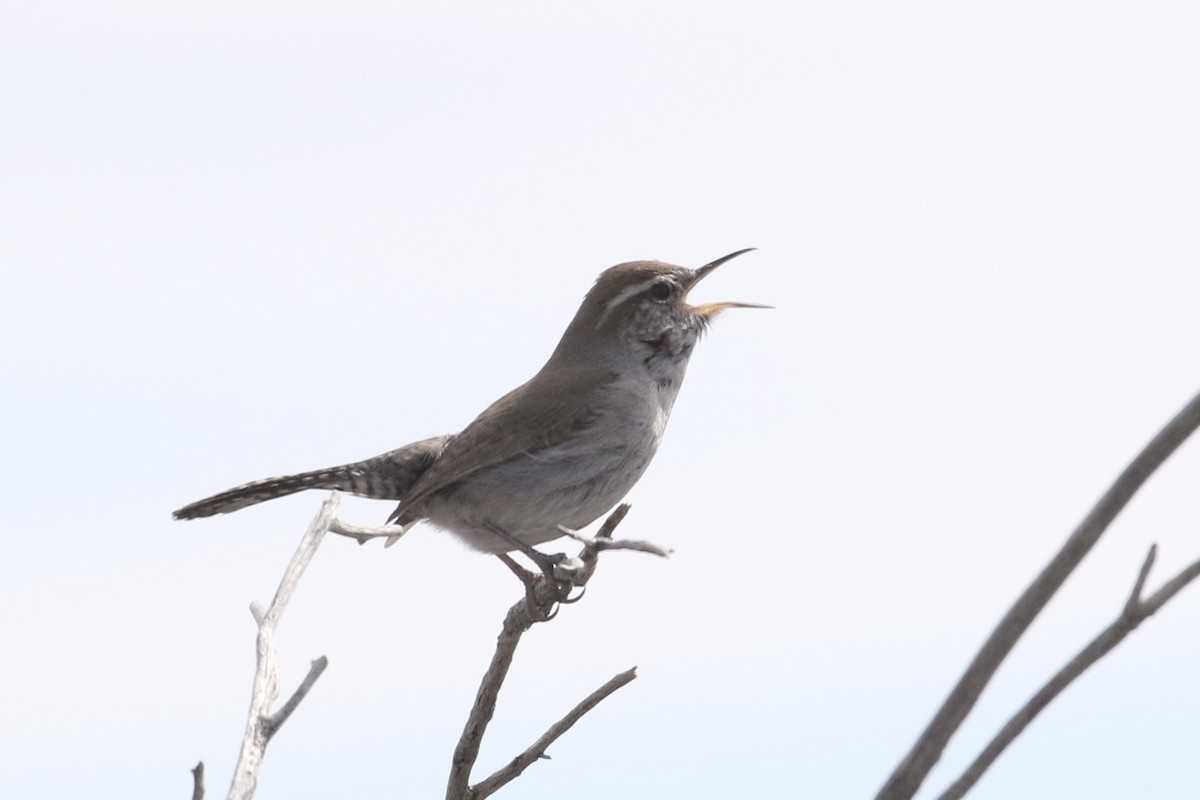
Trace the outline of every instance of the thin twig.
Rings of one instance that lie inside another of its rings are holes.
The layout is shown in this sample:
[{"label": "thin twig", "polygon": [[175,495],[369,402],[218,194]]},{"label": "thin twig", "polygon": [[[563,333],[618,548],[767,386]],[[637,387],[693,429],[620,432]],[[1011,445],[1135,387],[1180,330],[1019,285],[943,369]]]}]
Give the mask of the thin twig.
[{"label": "thin twig", "polygon": [[610,550],[629,550],[648,553],[666,558],[672,554],[672,550],[648,541],[626,539],[616,540],[606,537],[590,538],[576,531],[559,525],[559,530],[565,535],[599,552]]},{"label": "thin twig", "polygon": [[1145,584],[1156,559],[1157,549],[1157,544],[1152,544],[1142,565],[1122,612],[1122,617],[1134,615],[1142,601]]},{"label": "thin twig", "polygon": [[309,671],[304,679],[291,696],[278,710],[263,722],[269,739],[283,725],[307,695],[317,680],[328,666],[328,660],[326,656],[321,656],[311,662]]},{"label": "thin twig", "polygon": [[403,536],[407,529],[403,526],[397,525],[369,526],[363,526],[347,523],[335,518],[331,523],[329,530],[333,533],[355,539],[361,545],[366,544],[371,538],[385,538],[385,548],[391,547]]},{"label": "thin twig", "polygon": [[631,505],[627,503],[622,503],[612,512],[602,525],[596,537],[611,539],[618,525],[624,520],[630,509]]},{"label": "thin twig", "polygon": [[1192,564],[1148,598],[1140,605],[1143,619],[1155,613],[1176,594],[1194,580],[1200,576],[1200,560]]},{"label": "thin twig", "polygon": [[1142,600],[1141,595],[1150,568],[1154,561],[1156,548],[1152,546],[1142,566],[1130,597],[1116,620],[1099,634],[1057,673],[1011,718],[964,772],[939,796],[938,800],[961,800],[1000,755],[1050,702],[1085,671],[1114,648],[1145,619],[1152,615],[1189,583],[1200,575],[1200,560],[1194,562],[1147,600]]},{"label": "thin twig", "polygon": [[957,730],[1002,662],[1025,631],[1098,540],[1113,520],[1150,476],[1200,425],[1200,395],[1196,395],[1151,441],[1125,469],[1070,536],[1060,550],[1021,595],[1001,620],[920,736],[878,793],[877,800],[908,800],[912,798],[942,754],[950,738]]},{"label": "thin twig", "polygon": [[555,723],[534,743],[509,763],[479,783],[471,787],[471,797],[475,800],[482,800],[522,774],[525,769],[541,758],[547,758],[546,751],[550,745],[567,731],[585,714],[617,690],[637,678],[635,667],[613,677],[578,704],[560,720]]},{"label": "thin twig", "polygon": [[[523,598],[510,609],[505,618],[491,662],[485,674],[452,758],[452,766],[446,794],[447,800],[459,800],[468,796],[470,773],[478,756],[484,733],[494,713],[500,687],[507,673],[521,636],[535,621],[530,614],[527,600]],[[544,577],[540,577],[534,590],[549,583]]]},{"label": "thin twig", "polygon": [[613,535],[617,527],[632,507],[628,504],[621,504],[612,512],[602,525],[594,540],[583,540],[584,548],[580,555],[578,560],[582,562],[581,568],[573,578],[574,585],[581,586],[586,584],[596,569],[600,550],[596,545],[601,542],[608,543],[613,542]]},{"label": "thin twig", "polygon": [[325,502],[305,533],[287,568],[271,603],[265,610],[257,603],[251,603],[251,612],[258,627],[256,642],[256,668],[246,729],[228,796],[229,800],[248,800],[254,793],[267,744],[311,687],[325,666],[323,657],[314,661],[308,676],[285,706],[275,715],[269,714],[271,705],[278,695],[278,666],[274,643],[275,629],[303,573],[334,520],[340,497],[334,492]]},{"label": "thin twig", "polygon": [[193,778],[193,791],[192,800],[203,800],[205,792],[204,781],[204,763],[201,761],[191,770]]},{"label": "thin twig", "polygon": [[[447,800],[478,800],[487,794],[477,794],[479,787],[471,787],[470,776],[478,756],[483,737],[494,713],[499,693],[522,635],[537,622],[547,621],[555,616],[555,608],[563,600],[562,585],[540,574],[526,588],[525,596],[511,607],[506,615],[491,662],[483,677],[474,703],[454,752],[446,793]],[[577,559],[583,564],[570,585],[584,586],[594,571],[599,551],[595,544],[586,544]],[[611,539],[612,533],[628,511],[630,506],[623,504],[613,511],[602,527],[597,538]],[[490,793],[512,779],[513,775],[489,789]],[[512,569],[516,565],[509,558],[506,562]],[[564,732],[575,720],[563,727]],[[595,700],[598,704],[605,694]],[[608,693],[620,687],[615,685]],[[589,706],[579,713],[586,713]]]}]

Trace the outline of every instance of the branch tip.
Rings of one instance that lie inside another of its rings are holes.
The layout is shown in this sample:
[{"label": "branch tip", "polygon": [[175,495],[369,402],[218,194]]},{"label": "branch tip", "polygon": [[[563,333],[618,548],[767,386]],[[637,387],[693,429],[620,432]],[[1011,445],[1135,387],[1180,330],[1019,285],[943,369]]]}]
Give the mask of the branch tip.
[{"label": "branch tip", "polygon": [[627,503],[622,503],[612,512],[603,524],[598,534],[598,538],[611,538],[615,530],[631,509],[631,505]]},{"label": "branch tip", "polygon": [[204,772],[205,770],[203,761],[199,761],[195,767],[191,771],[193,778],[193,789],[192,800],[203,800],[205,792],[204,781]]},{"label": "branch tip", "polygon": [[407,529],[403,526],[391,524],[380,526],[364,526],[347,523],[335,517],[330,524],[329,531],[335,534],[354,539],[358,544],[363,545],[372,539],[379,538],[385,538],[384,548],[391,547],[403,536]]},{"label": "branch tip", "polygon": [[[1090,551],[1116,517],[1148,479],[1200,425],[1200,394],[1197,394],[1153,437],[1121,472],[1038,575],[1021,594],[989,635],[940,707],[878,792],[876,800],[908,800],[913,797],[942,755],[950,739],[962,724],[997,670],[1020,638]],[[1151,614],[1157,594],[1143,605]]]},{"label": "branch tip", "polygon": [[306,676],[292,695],[279,710],[264,719],[263,724],[265,729],[268,733],[268,739],[281,727],[296,709],[301,701],[305,698],[317,680],[328,666],[328,660],[326,656],[322,656],[310,662],[310,668]]},{"label": "branch tip", "polygon": [[1139,572],[1138,580],[1133,592],[1119,616],[1095,637],[1052,677],[1011,717],[962,774],[939,796],[937,800],[961,800],[973,787],[999,756],[1058,695],[1094,664],[1114,649],[1147,618],[1156,612],[1163,604],[1200,575],[1200,561],[1195,562],[1176,576],[1144,602],[1139,598],[1154,559],[1156,549],[1152,546]]},{"label": "branch tip", "polygon": [[537,761],[551,758],[545,752],[552,744],[593,708],[616,691],[636,678],[635,667],[618,674],[590,694],[553,725],[536,741],[503,767],[479,783],[468,788],[469,795],[476,800],[482,800],[522,774],[525,769]]},{"label": "branch tip", "polygon": [[328,663],[324,656],[312,662],[308,675],[297,690],[278,712],[270,715],[269,708],[277,695],[278,677],[277,655],[274,644],[275,629],[305,570],[334,520],[340,497],[335,491],[324,503],[309,525],[286,568],[271,602],[265,606],[255,601],[249,607],[259,629],[256,638],[256,664],[247,723],[228,795],[229,800],[249,800],[253,795],[266,748],[272,737],[295,709]]},{"label": "branch tip", "polygon": [[[493,716],[500,688],[504,681],[521,638],[534,624],[552,619],[564,601],[557,583],[544,575],[531,575],[506,554],[499,557],[525,584],[525,596],[514,604],[506,614],[491,662],[481,681],[475,700],[454,751],[446,792],[446,800],[483,800],[519,775],[529,766],[539,760],[551,758],[545,750],[597,704],[636,677],[636,666],[615,676],[583,700],[508,764],[477,784],[471,785],[470,779],[484,735]],[[655,552],[663,549],[640,542],[612,541],[612,532],[631,508],[623,503],[608,516],[596,539],[589,539],[575,531],[561,527],[564,534],[582,541],[583,549],[577,558],[583,565],[572,577],[571,584],[583,588],[593,575],[601,551],[605,549],[636,549]]]},{"label": "branch tip", "polygon": [[1122,611],[1122,617],[1132,617],[1136,615],[1141,604],[1145,585],[1156,558],[1157,543],[1151,545],[1138,573],[1135,583]]}]

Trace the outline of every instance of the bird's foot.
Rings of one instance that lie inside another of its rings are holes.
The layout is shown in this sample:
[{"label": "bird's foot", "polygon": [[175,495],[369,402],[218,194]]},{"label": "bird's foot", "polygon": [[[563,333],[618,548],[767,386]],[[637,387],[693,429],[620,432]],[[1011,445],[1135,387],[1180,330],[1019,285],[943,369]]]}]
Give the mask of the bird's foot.
[{"label": "bird's foot", "polygon": [[522,544],[517,549],[533,562],[545,577],[554,584],[565,585],[567,592],[571,587],[583,585],[578,581],[584,571],[584,563],[581,559],[562,553],[546,554],[528,545]]},{"label": "bird's foot", "polygon": [[[513,550],[520,552],[533,562],[555,590],[557,602],[564,603],[577,602],[583,595],[571,598],[571,590],[577,586],[582,586],[586,579],[587,572],[585,564],[580,558],[569,556],[564,553],[545,554],[497,526],[489,526],[490,530],[510,544]],[[501,558],[522,580],[526,584],[527,592],[531,591],[532,576],[520,567],[506,554],[501,554]]]},{"label": "bird's foot", "polygon": [[[541,577],[520,565],[513,557],[506,553],[496,555],[524,585],[527,607],[538,615],[541,621],[549,621],[557,615],[559,605],[574,603],[583,598],[587,586],[581,586],[578,595],[572,597],[571,593],[575,585],[572,581],[554,577],[553,573],[542,572]],[[550,561],[557,561],[553,556],[544,556]]]}]

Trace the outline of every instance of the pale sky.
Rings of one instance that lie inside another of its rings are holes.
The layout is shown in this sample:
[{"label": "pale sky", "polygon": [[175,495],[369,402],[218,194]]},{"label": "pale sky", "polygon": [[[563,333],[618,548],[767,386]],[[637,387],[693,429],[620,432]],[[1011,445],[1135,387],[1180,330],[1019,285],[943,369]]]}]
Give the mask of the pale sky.
[{"label": "pale sky", "polygon": [[[621,552],[606,556],[585,600],[529,634],[503,693],[476,777],[504,763],[598,684],[636,664],[641,676],[582,721],[503,797],[869,797],[882,784],[995,622],[1129,459],[1200,387],[1200,11],[1191,3],[257,3],[10,3],[0,27],[0,256],[7,310],[0,318],[6,542],[0,564],[0,796],[187,798],[194,762],[206,761],[210,797],[224,796],[245,720],[255,653],[249,602],[268,599],[322,495],[310,493],[196,523],[171,522],[172,508],[249,479],[343,463],[460,427],[539,368],[598,272],[617,262],[651,257],[694,267],[740,247],[759,247],[710,278],[692,299],[770,302],[777,310],[728,312],[697,350],[657,460],[634,491],[622,534],[676,548],[670,561]],[[269,748],[257,797],[441,797],[454,743],[505,613],[521,589],[500,564],[422,526],[389,551],[332,538],[319,551],[278,631],[285,693],[322,654],[330,668]],[[1191,587],[1062,696],[997,763],[972,798],[1195,798],[1200,780],[1200,588]],[[1151,589],[1200,556],[1200,445],[1188,443],[1138,496],[1015,651],[926,786],[926,798],[954,778],[1017,705],[1118,613],[1149,544],[1161,546]],[[381,523],[391,503],[345,501],[348,522]]]}]

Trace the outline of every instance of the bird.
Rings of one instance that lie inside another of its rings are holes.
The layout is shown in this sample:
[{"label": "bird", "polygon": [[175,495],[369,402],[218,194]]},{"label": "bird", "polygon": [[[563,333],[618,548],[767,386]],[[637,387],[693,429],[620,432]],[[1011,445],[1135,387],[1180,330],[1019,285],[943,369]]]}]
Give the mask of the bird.
[{"label": "bird", "polygon": [[756,303],[728,302],[689,305],[687,293],[719,266],[754,249],[746,247],[694,269],[652,260],[621,263],[600,273],[544,366],[527,382],[495,401],[459,433],[429,437],[365,460],[307,472],[252,481],[174,510],[175,519],[195,519],[229,512],[308,489],[333,490],[400,503],[387,521],[406,531],[422,519],[455,535],[473,549],[498,555],[531,548],[564,535],[560,527],[581,530],[622,500],[642,476],[658,448],[696,343],[720,313],[731,308],[770,308]]}]

